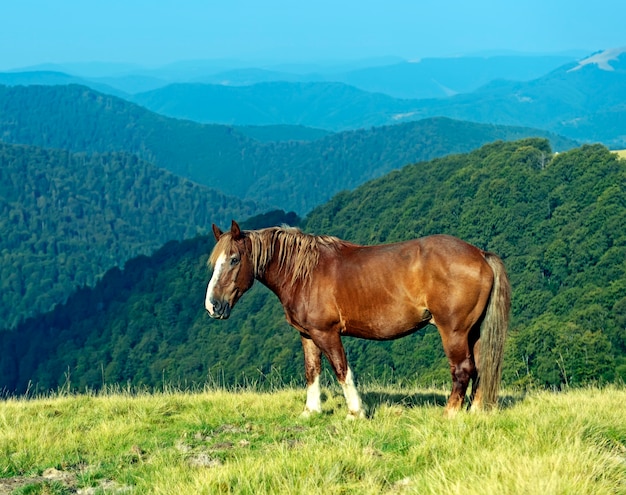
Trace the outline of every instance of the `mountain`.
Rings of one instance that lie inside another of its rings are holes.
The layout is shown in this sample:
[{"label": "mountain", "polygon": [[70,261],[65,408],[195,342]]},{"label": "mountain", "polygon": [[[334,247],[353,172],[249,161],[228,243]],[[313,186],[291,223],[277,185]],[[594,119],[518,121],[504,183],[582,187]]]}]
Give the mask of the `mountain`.
[{"label": "mountain", "polygon": [[[21,72],[62,72],[80,78],[82,82],[74,81],[104,92],[102,84],[109,87],[117,96],[149,91],[175,83],[197,83],[239,86],[256,84],[262,82],[338,82],[350,85],[365,91],[382,93],[398,98],[425,98],[449,96],[450,94],[470,92],[495,79],[524,81],[534,79],[578,58],[574,55],[491,54],[493,55],[428,58],[416,61],[409,61],[393,57],[387,57],[329,64],[263,64],[232,60],[181,61],[161,67],[145,68],[130,65],[89,63],[79,64],[49,64],[22,69]],[[25,84],[49,84],[43,79],[38,82],[31,82]],[[0,74],[0,84],[12,84],[2,80],[4,74]]]},{"label": "mountain", "polygon": [[[117,97],[96,92],[83,86],[70,85],[66,86],[32,86],[0,87],[0,140],[8,143],[27,144],[49,148],[65,149],[74,152],[98,152],[125,151],[136,155],[177,175],[200,182],[224,190],[220,183],[220,178],[225,177],[227,182],[244,182],[254,180],[254,171],[245,168],[245,150],[257,149],[258,142],[236,132],[231,127],[212,125],[202,125],[192,122],[166,118]],[[231,170],[237,170],[238,174],[232,177]]]},{"label": "mountain", "polygon": [[336,80],[370,92],[381,92],[396,98],[410,99],[442,98],[461,93],[469,93],[494,80],[528,81],[542,76],[563,65],[574,61],[570,56],[521,56],[510,55],[506,56],[474,57],[426,58],[415,61],[406,61],[381,67],[367,68],[351,71]]},{"label": "mountain", "polygon": [[342,83],[328,82],[307,82],[303,83],[270,82],[244,86],[234,86],[184,83],[174,84],[148,92],[133,95],[130,100],[160,114],[202,122],[235,125],[302,125],[333,130],[354,129],[390,123],[394,116],[405,111],[407,103],[386,95],[370,93]]},{"label": "mountain", "polygon": [[[445,78],[428,82],[440,87],[442,92],[451,96],[444,98],[418,99],[400,99],[377,93],[370,93],[342,83],[301,83],[273,82],[241,87],[215,85],[177,84],[134,95],[132,100],[164,115],[206,122],[246,125],[293,124],[329,129],[335,131],[396,123],[438,116],[477,122],[540,128],[575,139],[588,142],[601,142],[613,148],[626,148],[626,138],[623,133],[626,111],[623,104],[626,85],[626,49],[615,49],[596,54],[579,62],[570,62],[538,78],[527,81],[494,80],[469,93],[455,94],[458,90],[441,82]],[[401,65],[389,68],[389,80],[404,81],[402,75],[408,69]],[[450,83],[461,80],[464,72],[460,70],[447,76]]]},{"label": "mountain", "polygon": [[234,86],[247,86],[264,82],[290,82],[295,83],[318,82],[336,82],[346,84],[367,92],[382,93],[395,98],[407,99],[445,97],[453,94],[470,92],[496,79],[516,80],[521,81],[534,79],[576,59],[570,56],[552,55],[539,56],[523,55],[509,55],[507,56],[471,56],[440,58],[427,58],[415,61],[407,61],[403,60],[357,68],[327,67],[319,67],[312,72],[290,72],[265,68],[237,68],[226,71],[195,77],[193,82]]},{"label": "mountain", "polygon": [[302,126],[286,125],[267,125],[265,126],[239,126],[235,127],[236,131],[246,136],[261,142],[307,141],[314,141],[328,136],[334,133],[326,130]]},{"label": "mountain", "polygon": [[169,240],[187,238],[210,231],[211,222],[224,223],[234,217],[247,216],[263,211],[251,202],[245,202],[178,177],[126,153],[74,154],[64,151],[0,143],[0,244],[1,262],[0,321],[5,328],[10,328],[26,317],[49,310],[56,304],[63,301],[76,287],[94,284],[112,266],[122,266],[127,260],[140,254],[150,254]]},{"label": "mountain", "polygon": [[339,133],[315,141],[296,144],[278,144],[273,147],[274,152],[263,156],[257,168],[265,167],[265,173],[247,187],[245,196],[260,202],[270,202],[274,198],[282,198],[278,206],[284,209],[304,213],[327,200],[339,191],[353,189],[367,181],[383,175],[407,164],[452,154],[466,152],[496,140],[513,140],[531,136],[549,136],[557,149],[562,150],[573,148],[575,142],[534,129],[469,123],[443,118],[432,118],[405,124]]},{"label": "mountain", "polygon": [[412,116],[426,117],[433,115],[444,115],[454,118],[499,124],[537,126],[581,141],[602,142],[612,148],[622,148],[626,146],[626,136],[623,131],[626,121],[626,48],[601,52],[579,62],[568,64],[538,79],[524,83],[503,81],[495,81],[470,94],[457,96],[444,100],[432,100],[424,102],[422,108]]},{"label": "mountain", "polygon": [[[302,225],[307,232],[336,235],[364,244],[397,241],[439,232],[455,235],[502,255],[513,285],[512,321],[504,365],[505,385],[520,387],[558,387],[626,380],[626,238],[623,227],[626,223],[626,161],[600,145],[589,145],[554,155],[545,139],[527,139],[518,141],[492,143],[474,151],[407,166],[349,192],[341,193],[309,214]],[[205,264],[214,242],[210,236],[166,245],[152,257],[141,257],[107,273],[94,288],[83,288],[51,312],[22,323],[15,332],[0,332],[0,387],[7,391],[45,391],[68,383],[77,390],[118,383],[160,387],[164,382],[186,386],[201,385],[212,378],[227,386],[252,382],[271,386],[278,376],[283,383],[303,383],[302,356],[298,333],[288,326],[276,297],[258,284],[241,299],[228,321],[210,320],[202,306],[209,274]],[[426,385],[449,383],[449,372],[438,335],[432,327],[391,343],[345,339],[349,361],[358,378]]]},{"label": "mountain", "polygon": [[509,140],[532,136],[549,136],[558,151],[576,146],[574,142],[534,129],[476,124],[445,119],[432,119],[398,125],[332,134],[314,141],[260,142],[231,127],[218,125],[206,125],[164,117],[116,97],[95,92],[84,86],[60,86],[0,87],[0,141],[88,152],[127,151],[178,175],[220,190],[227,194],[255,201],[259,204],[304,213],[327,200],[338,191],[350,189],[408,163],[425,160],[451,153],[468,151],[494,140]]}]

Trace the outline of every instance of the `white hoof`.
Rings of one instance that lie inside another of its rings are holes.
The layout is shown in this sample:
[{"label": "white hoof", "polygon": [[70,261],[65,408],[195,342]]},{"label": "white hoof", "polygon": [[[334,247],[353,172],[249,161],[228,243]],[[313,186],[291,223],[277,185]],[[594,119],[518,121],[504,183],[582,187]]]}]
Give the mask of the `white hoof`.
[{"label": "white hoof", "polygon": [[307,419],[313,416],[321,413],[321,410],[313,410],[306,408],[305,408],[303,412],[300,415],[301,418],[306,419]]},{"label": "white hoof", "polygon": [[453,419],[457,416],[459,411],[458,409],[448,408],[446,407],[443,414],[444,418],[449,419]]},{"label": "white hoof", "polygon": [[365,419],[366,415],[364,410],[360,410],[358,411],[349,411],[349,412],[346,417],[346,420],[350,420],[350,421],[358,419]]}]

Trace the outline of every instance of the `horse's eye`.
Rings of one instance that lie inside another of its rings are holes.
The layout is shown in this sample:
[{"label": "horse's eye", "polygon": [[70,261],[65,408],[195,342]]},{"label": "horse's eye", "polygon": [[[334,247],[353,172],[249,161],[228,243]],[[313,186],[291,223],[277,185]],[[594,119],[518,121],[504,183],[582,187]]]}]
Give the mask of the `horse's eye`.
[{"label": "horse's eye", "polygon": [[239,263],[240,259],[237,257],[232,257],[230,261],[231,266],[234,266]]}]

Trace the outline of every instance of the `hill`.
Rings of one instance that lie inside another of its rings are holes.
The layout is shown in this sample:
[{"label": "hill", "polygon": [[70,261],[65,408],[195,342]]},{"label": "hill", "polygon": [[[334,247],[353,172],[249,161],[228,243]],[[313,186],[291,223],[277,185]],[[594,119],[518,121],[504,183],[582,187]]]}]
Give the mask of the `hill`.
[{"label": "hill", "polygon": [[[626,240],[622,226],[626,223],[626,162],[600,145],[586,146],[554,156],[546,140],[531,139],[490,144],[470,153],[460,154],[412,165],[337,196],[308,215],[302,226],[309,232],[337,235],[364,244],[396,241],[439,232],[455,235],[504,257],[513,285],[513,320],[505,363],[505,381],[508,385],[556,387],[608,381],[626,378]],[[0,356],[0,387],[24,392],[32,382],[45,390],[62,384],[69,369],[75,387],[98,387],[107,382],[155,386],[163,381],[204,384],[208,376],[217,376],[227,384],[269,380],[276,374],[286,382],[303,380],[299,335],[285,323],[283,312],[275,297],[259,284],[244,296],[228,321],[210,321],[202,306],[209,275],[205,264],[213,243],[212,238],[198,238],[179,244],[170,244],[150,258],[141,258],[107,274],[96,287],[80,291],[50,313],[26,322],[15,331],[1,335],[0,347],[10,350]],[[376,343],[347,338],[345,342],[351,366],[363,381],[380,378],[425,384],[448,383],[449,372],[438,334],[432,327],[394,342]]]},{"label": "hill", "polygon": [[131,155],[122,153],[78,154],[29,146],[4,144],[0,142],[0,241],[1,264],[0,319],[3,327],[12,327],[25,317],[50,310],[56,303],[63,302],[76,287],[91,285],[110,268],[140,254],[150,254],[169,240],[187,238],[210,231],[211,222],[225,222],[234,216],[248,216],[261,211],[254,203],[239,200],[173,175]]},{"label": "hill", "polygon": [[461,490],[470,495],[524,493],[575,493],[581,495],[622,493],[626,475],[623,459],[626,445],[626,427],[622,417],[626,391],[617,388],[572,390],[562,393],[544,392],[508,397],[502,410],[490,415],[461,414],[453,421],[442,419],[440,405],[445,396],[438,390],[377,386],[363,389],[372,413],[371,419],[347,423],[337,387],[325,391],[324,413],[307,421],[297,419],[305,394],[287,387],[264,394],[252,389],[235,390],[211,389],[188,394],[167,389],[153,394],[128,392],[76,395],[61,394],[24,400],[11,399],[0,402],[3,426],[0,432],[0,459],[0,493],[233,493],[237,494],[316,493],[420,493],[445,494]]},{"label": "hill", "polygon": [[389,124],[395,116],[406,111],[406,102],[380,93],[370,93],[342,83],[330,82],[316,82],[294,83],[276,81],[245,86],[230,86],[218,84],[180,83],[133,95],[132,101],[160,114],[207,123],[216,123],[232,125],[301,125],[337,131]]},{"label": "hill", "polygon": [[337,130],[383,125],[438,116],[478,122],[539,128],[586,142],[601,142],[610,147],[626,147],[624,132],[626,115],[622,102],[626,96],[626,49],[616,49],[592,56],[579,62],[571,62],[531,81],[493,80],[471,92],[458,94],[449,89],[450,97],[431,99],[400,99],[377,93],[372,93],[336,82],[295,83],[271,82],[239,87],[217,85],[177,84],[134,95],[133,100],[157,112],[176,117],[188,118],[203,122],[238,124],[295,124]]},{"label": "hill", "polygon": [[230,126],[206,125],[164,117],[116,97],[102,94],[81,86],[60,86],[0,87],[0,141],[66,149],[76,152],[95,152],[126,151],[178,175],[220,190],[226,194],[254,201],[259,204],[304,213],[327,200],[339,191],[353,188],[368,180],[410,163],[429,159],[451,153],[468,151],[496,139],[508,140],[537,135],[550,137],[556,150],[568,149],[575,145],[573,141],[533,129],[457,122],[446,119],[434,119],[394,126],[334,134],[312,141],[263,142],[250,138]]}]

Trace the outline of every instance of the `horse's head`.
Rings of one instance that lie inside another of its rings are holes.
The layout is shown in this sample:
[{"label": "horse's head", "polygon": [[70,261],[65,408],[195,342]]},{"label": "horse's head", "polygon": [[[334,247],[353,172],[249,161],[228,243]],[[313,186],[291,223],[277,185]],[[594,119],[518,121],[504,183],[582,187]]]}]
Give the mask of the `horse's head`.
[{"label": "horse's head", "polygon": [[223,233],[217,226],[213,225],[213,230],[217,243],[210,257],[209,262],[213,267],[213,275],[208,285],[205,302],[205,306],[210,316],[219,319],[228,319],[231,310],[239,299],[252,285],[254,281],[254,270],[250,255],[250,249],[249,240],[239,227],[237,223],[233,220],[230,232]]}]

